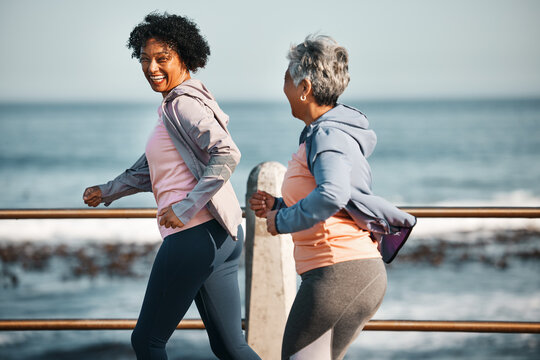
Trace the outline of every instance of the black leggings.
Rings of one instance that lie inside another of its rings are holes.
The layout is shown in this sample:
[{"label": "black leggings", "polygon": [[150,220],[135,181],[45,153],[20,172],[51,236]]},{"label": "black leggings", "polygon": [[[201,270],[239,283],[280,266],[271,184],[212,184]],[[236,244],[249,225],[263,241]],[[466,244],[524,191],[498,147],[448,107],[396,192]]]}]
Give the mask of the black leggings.
[{"label": "black leggings", "polygon": [[166,236],[155,258],[138,321],[131,338],[132,344],[138,359],[167,359],[165,347],[168,340],[194,300],[207,330],[212,350],[219,359],[260,359],[257,355],[247,344],[241,328],[241,305],[237,279],[238,261],[242,251],[242,240],[234,241],[219,224],[215,219],[189,229]]}]

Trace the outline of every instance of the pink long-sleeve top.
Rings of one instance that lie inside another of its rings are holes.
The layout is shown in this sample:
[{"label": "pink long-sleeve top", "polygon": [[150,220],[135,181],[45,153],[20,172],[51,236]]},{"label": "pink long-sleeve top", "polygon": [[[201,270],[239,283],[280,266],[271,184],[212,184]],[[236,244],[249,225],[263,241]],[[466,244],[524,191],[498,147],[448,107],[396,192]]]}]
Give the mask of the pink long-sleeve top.
[{"label": "pink long-sleeve top", "polygon": [[[162,117],[162,112],[161,107],[158,109],[159,119],[149,139],[145,150],[148,163],[153,192],[157,205],[158,214],[165,208],[171,205],[182,201],[198,182],[187,166],[175,147],[165,127]],[[159,225],[159,215],[157,221],[162,238],[177,232],[196,226],[213,218],[209,211],[204,206],[184,227],[173,229]]]}]

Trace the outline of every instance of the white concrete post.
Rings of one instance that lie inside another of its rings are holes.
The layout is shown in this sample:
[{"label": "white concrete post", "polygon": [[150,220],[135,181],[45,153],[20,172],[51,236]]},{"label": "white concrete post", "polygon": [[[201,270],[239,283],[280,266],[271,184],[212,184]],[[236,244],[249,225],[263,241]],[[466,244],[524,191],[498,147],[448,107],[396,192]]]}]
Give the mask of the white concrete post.
[{"label": "white concrete post", "polygon": [[248,178],[246,200],[246,241],[245,245],[246,281],[246,332],[248,344],[265,360],[281,360],[281,346],[283,333],[287,317],[296,293],[296,275],[293,256],[293,244],[290,235],[271,236],[266,230],[266,220],[257,218],[249,207],[248,199],[258,188],[276,196],[281,196],[281,186],[286,169],[283,165],[277,162],[265,162],[256,166],[251,172]]}]

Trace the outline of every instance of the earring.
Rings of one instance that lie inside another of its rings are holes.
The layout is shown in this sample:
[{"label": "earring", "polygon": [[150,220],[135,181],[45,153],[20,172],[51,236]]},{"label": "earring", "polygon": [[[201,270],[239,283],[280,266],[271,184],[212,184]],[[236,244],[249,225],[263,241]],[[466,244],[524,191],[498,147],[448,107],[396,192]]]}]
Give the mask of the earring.
[{"label": "earring", "polygon": [[301,101],[305,101],[306,100],[306,96],[304,95],[303,94],[300,98]]}]

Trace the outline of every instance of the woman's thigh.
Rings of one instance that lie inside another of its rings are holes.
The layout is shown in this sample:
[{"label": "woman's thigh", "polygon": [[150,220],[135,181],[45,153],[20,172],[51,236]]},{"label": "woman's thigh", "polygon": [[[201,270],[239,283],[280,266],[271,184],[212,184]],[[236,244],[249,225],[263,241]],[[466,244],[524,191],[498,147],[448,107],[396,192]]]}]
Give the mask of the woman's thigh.
[{"label": "woman's thigh", "polygon": [[221,359],[260,360],[258,356],[247,344],[242,330],[241,319],[241,301],[238,284],[238,264],[243,245],[242,238],[235,242],[229,237],[223,242],[217,241],[218,249],[212,273],[204,283],[196,296],[195,301],[206,328],[214,354]]},{"label": "woman's thigh", "polygon": [[168,236],[164,240],[156,256],[149,279],[143,303],[137,324],[137,331],[153,338],[166,342],[175,330],[177,325],[188,310],[199,289],[211,273],[215,254],[215,246],[209,233],[205,227],[206,223]]},{"label": "woman's thigh", "polygon": [[343,356],[348,346],[375,312],[382,301],[386,287],[386,273],[381,259],[367,259],[350,261],[312,270],[302,274],[302,283],[296,297],[287,322],[283,342],[282,359],[337,359]]}]

